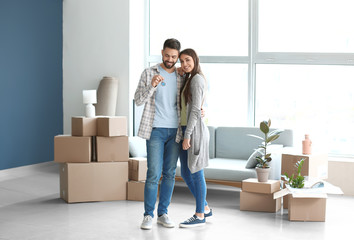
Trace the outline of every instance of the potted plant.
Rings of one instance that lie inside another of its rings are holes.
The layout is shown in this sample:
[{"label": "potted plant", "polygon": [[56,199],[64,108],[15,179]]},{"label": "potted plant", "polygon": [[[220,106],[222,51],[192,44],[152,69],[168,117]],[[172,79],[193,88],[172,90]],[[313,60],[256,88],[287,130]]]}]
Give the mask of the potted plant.
[{"label": "potted plant", "polygon": [[304,158],[300,159],[295,165],[296,166],[298,170],[297,171],[297,176],[295,177],[293,173],[290,177],[289,177],[287,173],[285,172],[283,176],[290,186],[290,187],[295,188],[303,188],[304,186],[304,176],[301,175],[301,170],[304,163]]},{"label": "potted plant", "polygon": [[256,150],[260,155],[256,157],[257,162],[258,162],[256,166],[257,177],[259,182],[267,182],[268,180],[270,168],[269,163],[272,159],[271,157],[271,153],[267,152],[267,147],[274,141],[279,138],[280,134],[284,131],[283,130],[277,129],[270,132],[271,121],[270,119],[267,121],[262,121],[260,124],[260,128],[261,132],[265,135],[262,137],[255,135],[248,135],[259,139],[263,141],[258,147]]}]

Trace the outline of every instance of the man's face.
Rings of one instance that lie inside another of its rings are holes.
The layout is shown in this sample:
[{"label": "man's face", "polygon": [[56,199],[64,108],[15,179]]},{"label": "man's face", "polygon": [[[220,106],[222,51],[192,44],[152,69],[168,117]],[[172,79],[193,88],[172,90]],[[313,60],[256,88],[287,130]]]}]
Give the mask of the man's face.
[{"label": "man's face", "polygon": [[169,48],[164,48],[166,49],[162,50],[162,59],[164,66],[168,69],[169,69],[173,68],[175,64],[176,64],[178,60],[178,56],[179,54],[178,50]]}]

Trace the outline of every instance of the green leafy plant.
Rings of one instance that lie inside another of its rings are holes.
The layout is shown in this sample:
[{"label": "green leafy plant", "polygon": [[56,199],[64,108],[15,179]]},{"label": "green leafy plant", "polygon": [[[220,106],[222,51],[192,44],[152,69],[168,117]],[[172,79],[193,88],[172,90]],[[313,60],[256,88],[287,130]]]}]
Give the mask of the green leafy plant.
[{"label": "green leafy plant", "polygon": [[289,177],[287,173],[284,173],[283,177],[284,177],[286,181],[288,181],[290,186],[294,188],[303,188],[304,186],[304,176],[301,175],[301,170],[304,163],[304,158],[300,159],[295,165],[296,166],[298,170],[297,171],[297,176],[295,177],[293,173],[290,177]]},{"label": "green leafy plant", "polygon": [[280,134],[284,131],[280,129],[277,129],[270,132],[271,120],[266,121],[262,121],[260,124],[260,128],[261,132],[265,135],[262,137],[255,135],[250,134],[248,135],[262,140],[263,142],[259,145],[257,150],[260,154],[260,156],[257,156],[256,159],[258,163],[257,162],[257,167],[260,168],[269,168],[269,163],[272,159],[271,157],[271,153],[267,153],[267,147],[274,141],[279,138]]}]

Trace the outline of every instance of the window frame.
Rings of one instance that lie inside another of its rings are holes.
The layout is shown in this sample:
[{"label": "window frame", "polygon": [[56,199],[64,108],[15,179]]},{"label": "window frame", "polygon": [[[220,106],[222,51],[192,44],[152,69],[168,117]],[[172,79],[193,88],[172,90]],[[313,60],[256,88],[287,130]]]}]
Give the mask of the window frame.
[{"label": "window frame", "polygon": [[[258,47],[259,38],[258,37],[258,30],[259,26],[258,22],[259,10],[259,0],[248,0],[248,56],[200,56],[200,63],[233,63],[248,64],[248,107],[247,126],[255,126],[256,83],[256,72],[257,64],[290,64],[313,65],[345,65],[354,66],[354,53],[350,53],[302,52],[259,52]],[[150,10],[150,0],[146,0],[146,27],[147,31],[145,33],[145,66],[148,67],[150,62],[157,62],[161,61],[161,56],[154,55],[150,55],[149,51],[150,41],[150,35],[149,30],[150,18],[149,14]]]}]

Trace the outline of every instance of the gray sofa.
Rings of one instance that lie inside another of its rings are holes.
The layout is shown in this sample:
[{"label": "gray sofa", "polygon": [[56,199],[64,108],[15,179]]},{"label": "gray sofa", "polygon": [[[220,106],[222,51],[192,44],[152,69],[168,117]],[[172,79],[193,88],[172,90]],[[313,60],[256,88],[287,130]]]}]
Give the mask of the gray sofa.
[{"label": "gray sofa", "polygon": [[[250,134],[262,136],[262,132],[257,127],[209,127],[210,136],[209,165],[205,170],[205,178],[210,182],[240,187],[242,180],[249,178],[256,178],[256,173],[255,168],[256,163],[255,156],[256,155],[255,150],[261,142],[261,140],[247,135]],[[270,151],[272,154],[272,161],[270,162],[271,170],[269,179],[280,179],[281,161],[281,155],[285,148],[292,147],[293,145],[293,134],[292,130],[286,129],[274,143]],[[130,153],[131,157],[142,157],[146,156],[146,148],[144,140],[134,137],[129,139]],[[178,163],[176,174],[177,179],[180,179],[180,168]]]}]

